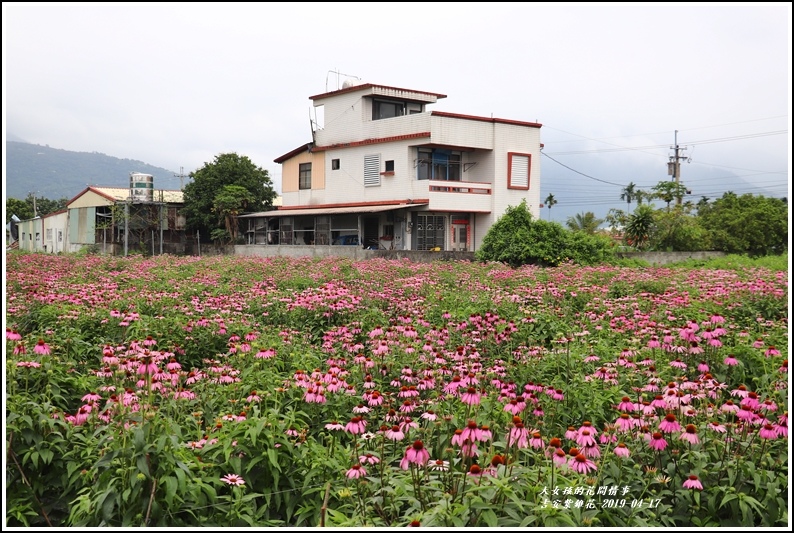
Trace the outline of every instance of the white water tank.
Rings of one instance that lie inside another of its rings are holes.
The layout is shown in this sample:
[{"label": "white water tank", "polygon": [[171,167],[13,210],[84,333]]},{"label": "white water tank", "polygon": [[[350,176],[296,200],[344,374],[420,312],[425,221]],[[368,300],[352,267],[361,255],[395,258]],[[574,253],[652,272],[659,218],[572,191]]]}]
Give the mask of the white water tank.
[{"label": "white water tank", "polygon": [[138,173],[134,172],[130,174],[130,196],[133,202],[153,202],[153,176],[148,174]]}]

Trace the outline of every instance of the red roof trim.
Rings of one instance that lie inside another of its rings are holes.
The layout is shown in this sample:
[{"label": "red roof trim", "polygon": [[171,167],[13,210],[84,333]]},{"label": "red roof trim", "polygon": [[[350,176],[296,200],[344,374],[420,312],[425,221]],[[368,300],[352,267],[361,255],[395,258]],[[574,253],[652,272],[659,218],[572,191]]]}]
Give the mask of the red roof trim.
[{"label": "red roof trim", "polygon": [[89,186],[81,192],[79,193],[67,203],[67,207],[69,205],[85,194],[90,191],[115,203],[117,199],[100,191],[93,186]]},{"label": "red roof trim", "polygon": [[448,95],[417,90],[394,87],[369,83],[359,85],[355,85],[350,87],[337,90],[308,97],[312,100],[317,100],[341,94],[359,91],[372,88],[379,88],[391,90],[410,92],[426,95],[433,96],[437,98],[446,98]]},{"label": "red roof trim", "polygon": [[491,118],[444,112],[435,111],[431,112],[431,116],[437,116],[470,120],[507,124],[530,127],[541,128],[542,124],[538,123],[496,118]]},{"label": "red roof trim", "polygon": [[305,151],[310,151],[312,143],[306,143],[291,151],[275,159],[274,162],[281,163]]},{"label": "red roof trim", "polygon": [[339,148],[344,148],[391,142],[420,138],[424,138],[431,137],[431,132],[419,132],[421,133],[416,133],[380,138],[368,139],[360,141],[355,141],[347,143],[340,143],[332,145],[320,147],[316,147],[315,150],[321,151]]},{"label": "red roof trim", "polygon": [[353,207],[388,206],[389,205],[422,205],[429,204],[429,199],[414,199],[409,202],[408,200],[373,201],[365,202],[339,203],[325,204],[305,205],[283,206],[278,207],[277,210],[284,211],[299,209],[317,209],[330,208]]}]

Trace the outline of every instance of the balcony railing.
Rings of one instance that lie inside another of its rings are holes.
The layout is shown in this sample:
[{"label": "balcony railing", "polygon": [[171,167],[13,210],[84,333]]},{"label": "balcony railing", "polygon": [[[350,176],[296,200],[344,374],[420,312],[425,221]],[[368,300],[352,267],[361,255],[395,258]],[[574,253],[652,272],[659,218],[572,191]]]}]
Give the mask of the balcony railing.
[{"label": "balcony railing", "polygon": [[460,193],[469,194],[480,194],[491,195],[492,183],[453,181],[429,180],[428,183],[430,192]]}]

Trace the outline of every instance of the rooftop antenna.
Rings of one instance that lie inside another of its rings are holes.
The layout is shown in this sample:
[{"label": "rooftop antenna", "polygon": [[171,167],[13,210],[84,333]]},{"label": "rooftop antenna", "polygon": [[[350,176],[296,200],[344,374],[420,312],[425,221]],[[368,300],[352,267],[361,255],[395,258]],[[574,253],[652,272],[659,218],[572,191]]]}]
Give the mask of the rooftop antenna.
[{"label": "rooftop antenna", "polygon": [[180,179],[180,190],[184,190],[184,178],[186,177],[183,172],[183,167],[180,166],[180,173],[178,174],[174,174],[175,177],[179,177]]},{"label": "rooftop antenna", "polygon": [[326,92],[328,92],[328,79],[330,74],[332,73],[336,74],[337,80],[337,86],[336,90],[339,90],[339,77],[340,75],[354,78],[360,81],[361,79],[360,77],[352,75],[339,72],[338,69],[336,70],[330,70],[327,72],[326,79]]}]

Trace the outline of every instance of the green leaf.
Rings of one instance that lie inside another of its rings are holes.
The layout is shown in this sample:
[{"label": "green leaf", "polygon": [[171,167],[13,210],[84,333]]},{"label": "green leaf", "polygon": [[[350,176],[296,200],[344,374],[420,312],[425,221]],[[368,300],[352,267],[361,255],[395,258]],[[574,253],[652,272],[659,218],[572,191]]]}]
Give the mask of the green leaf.
[{"label": "green leaf", "polygon": [[143,473],[148,479],[150,476],[149,466],[145,455],[139,455],[136,459],[136,465],[138,470]]},{"label": "green leaf", "polygon": [[719,508],[722,509],[726,504],[727,503],[733,500],[738,498],[737,494],[735,493],[727,493],[723,498],[721,503],[720,504]]},{"label": "green leaf", "polygon": [[167,476],[162,479],[162,482],[164,482],[166,489],[165,501],[168,507],[171,507],[173,503],[173,500],[178,488],[178,483],[177,479],[171,476]]},{"label": "green leaf", "polygon": [[485,509],[480,516],[480,519],[484,522],[487,527],[497,527],[498,523],[498,519],[496,515],[493,510],[489,509]]}]

